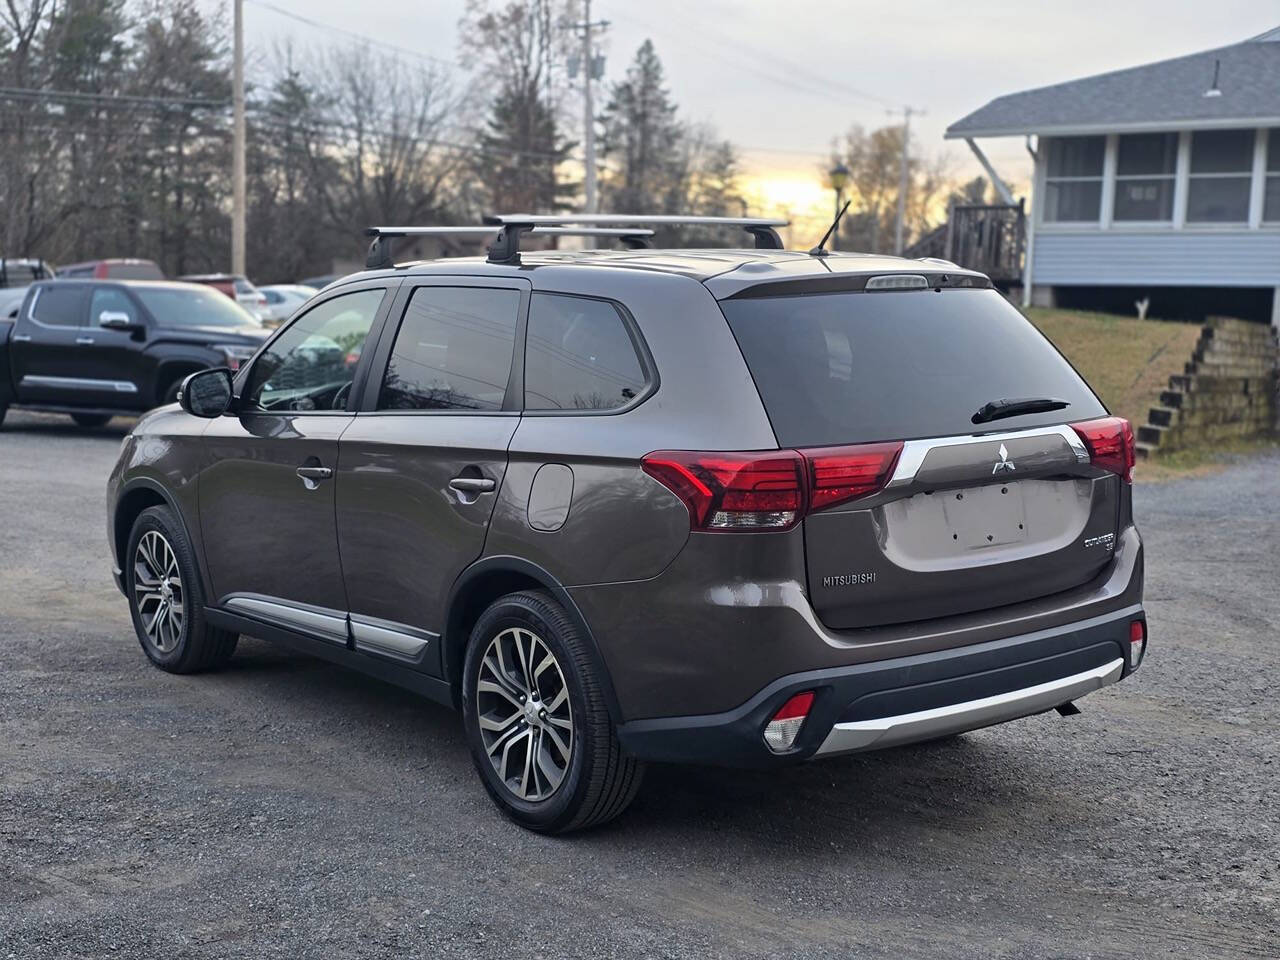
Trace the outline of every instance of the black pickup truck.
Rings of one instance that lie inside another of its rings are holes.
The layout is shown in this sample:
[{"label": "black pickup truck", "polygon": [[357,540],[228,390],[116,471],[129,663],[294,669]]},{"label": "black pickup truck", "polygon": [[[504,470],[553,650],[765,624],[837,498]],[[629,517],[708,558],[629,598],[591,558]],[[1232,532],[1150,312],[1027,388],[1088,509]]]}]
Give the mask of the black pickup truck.
[{"label": "black pickup truck", "polygon": [[207,286],[172,282],[57,279],[32,283],[14,317],[0,317],[0,422],[10,406],[66,413],[82,426],[99,426],[116,414],[133,415],[174,400],[184,377],[199,369],[224,365],[235,369],[254,354],[270,332],[230,298]]}]

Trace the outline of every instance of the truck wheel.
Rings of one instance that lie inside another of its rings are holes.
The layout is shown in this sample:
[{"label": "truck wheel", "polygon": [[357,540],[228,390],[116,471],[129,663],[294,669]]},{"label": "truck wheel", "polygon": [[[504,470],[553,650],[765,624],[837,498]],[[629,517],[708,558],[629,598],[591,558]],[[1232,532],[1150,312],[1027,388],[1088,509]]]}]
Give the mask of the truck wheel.
[{"label": "truck wheel", "polygon": [[165,391],[162,400],[162,405],[171,404],[177,402],[178,397],[185,375],[178,377]]},{"label": "truck wheel", "polygon": [[78,413],[70,415],[74,422],[78,425],[85,428],[95,428],[103,426],[112,419],[111,415],[87,414]]},{"label": "truck wheel", "polygon": [[521,826],[541,833],[563,833],[600,824],[617,816],[633,801],[642,780],[644,764],[622,754],[606,703],[599,669],[586,641],[557,601],[541,591],[525,591],[504,596],[486,610],[472,631],[464,664],[462,705],[466,735],[476,767],[490,796],[505,815]]},{"label": "truck wheel", "polygon": [[144,652],[157,667],[172,673],[187,673],[220,667],[233,655],[239,635],[210,626],[204,619],[205,599],[199,573],[183,527],[169,507],[157,506],[143,511],[134,523],[123,562],[127,594],[136,634]]},{"label": "truck wheel", "polygon": [[3,424],[8,408],[8,404],[0,404],[0,424]]}]

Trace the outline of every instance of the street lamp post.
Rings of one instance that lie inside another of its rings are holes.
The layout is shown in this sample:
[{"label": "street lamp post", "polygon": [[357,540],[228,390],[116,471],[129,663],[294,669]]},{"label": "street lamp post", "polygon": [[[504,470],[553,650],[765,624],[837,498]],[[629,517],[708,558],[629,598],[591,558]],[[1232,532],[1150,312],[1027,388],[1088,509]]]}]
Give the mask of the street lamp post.
[{"label": "street lamp post", "polygon": [[832,236],[831,249],[838,250],[840,233],[838,220],[842,206],[843,193],[850,174],[849,169],[842,162],[838,162],[829,172],[829,179],[835,195],[835,201],[834,208],[836,220]]}]

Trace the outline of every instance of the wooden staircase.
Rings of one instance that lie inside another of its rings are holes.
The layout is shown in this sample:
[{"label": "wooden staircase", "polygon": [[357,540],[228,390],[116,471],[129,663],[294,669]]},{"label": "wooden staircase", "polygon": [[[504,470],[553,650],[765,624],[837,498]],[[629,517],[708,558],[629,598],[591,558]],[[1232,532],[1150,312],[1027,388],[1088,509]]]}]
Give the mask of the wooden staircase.
[{"label": "wooden staircase", "polygon": [[1271,326],[1229,318],[1209,318],[1182,375],[1170,376],[1169,389],[1160,394],[1160,405],[1150,409],[1148,423],[1138,427],[1137,454],[1141,458],[1216,442],[1273,434],[1277,427],[1277,359],[1280,354],[1275,331]]}]

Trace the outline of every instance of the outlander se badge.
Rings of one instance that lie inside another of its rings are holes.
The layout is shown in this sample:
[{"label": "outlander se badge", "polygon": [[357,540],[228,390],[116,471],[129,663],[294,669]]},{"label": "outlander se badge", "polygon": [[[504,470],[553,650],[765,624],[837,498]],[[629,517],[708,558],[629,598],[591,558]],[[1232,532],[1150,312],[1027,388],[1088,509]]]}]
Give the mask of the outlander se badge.
[{"label": "outlander se badge", "polygon": [[995,463],[992,473],[993,475],[1002,471],[1013,472],[1016,468],[1014,463],[1008,459],[1008,454],[1005,446],[1002,442],[998,451],[1000,459]]}]

